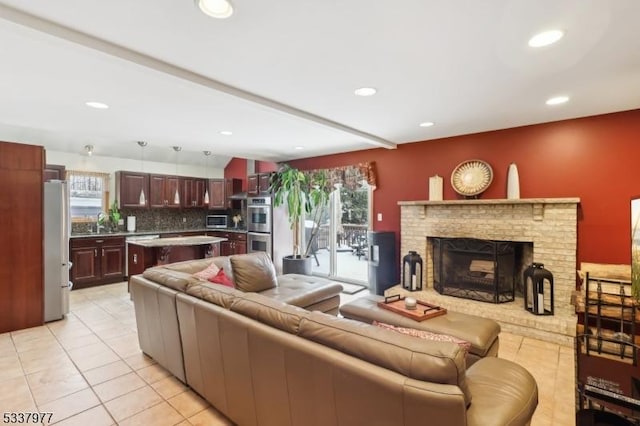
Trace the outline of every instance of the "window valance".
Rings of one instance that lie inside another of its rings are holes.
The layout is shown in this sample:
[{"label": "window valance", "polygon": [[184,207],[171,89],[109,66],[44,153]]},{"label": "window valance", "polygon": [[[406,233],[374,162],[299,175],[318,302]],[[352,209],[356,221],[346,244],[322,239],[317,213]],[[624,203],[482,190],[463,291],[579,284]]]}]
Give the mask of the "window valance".
[{"label": "window valance", "polygon": [[327,176],[328,182],[332,187],[337,184],[341,184],[346,188],[354,190],[360,187],[362,182],[365,181],[375,189],[377,185],[377,176],[375,162],[364,162],[359,164],[324,169],[308,170],[304,173],[311,174],[321,172],[325,172]]}]

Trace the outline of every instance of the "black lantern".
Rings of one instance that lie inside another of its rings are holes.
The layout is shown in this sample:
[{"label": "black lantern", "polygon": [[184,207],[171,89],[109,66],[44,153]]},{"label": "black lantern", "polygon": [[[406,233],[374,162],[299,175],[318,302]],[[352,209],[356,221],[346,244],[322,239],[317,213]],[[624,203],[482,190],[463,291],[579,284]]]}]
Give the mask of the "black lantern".
[{"label": "black lantern", "polygon": [[422,290],[422,281],[423,261],[419,254],[415,251],[411,251],[403,257],[402,282],[403,289],[411,291],[418,291]]},{"label": "black lantern", "polygon": [[554,315],[553,276],[551,272],[544,268],[544,265],[539,263],[533,263],[523,272],[524,284],[524,308],[528,311],[536,315]]}]

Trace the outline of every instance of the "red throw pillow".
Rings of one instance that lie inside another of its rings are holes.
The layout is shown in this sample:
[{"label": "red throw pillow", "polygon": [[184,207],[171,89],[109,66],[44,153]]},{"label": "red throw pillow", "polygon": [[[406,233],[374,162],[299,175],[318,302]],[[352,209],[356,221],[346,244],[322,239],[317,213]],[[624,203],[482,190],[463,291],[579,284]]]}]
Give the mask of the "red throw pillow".
[{"label": "red throw pillow", "polygon": [[420,338],[427,340],[449,342],[458,344],[466,353],[471,349],[471,344],[466,341],[450,335],[442,334],[438,334],[427,331],[410,328],[400,327],[376,321],[372,324],[381,328]]},{"label": "red throw pillow", "polygon": [[226,286],[233,288],[235,288],[235,286],[233,282],[224,272],[223,268],[220,268],[220,269],[216,275],[208,279],[208,281]]},{"label": "red throw pillow", "polygon": [[217,275],[220,269],[218,266],[216,266],[214,262],[211,262],[211,263],[208,267],[203,270],[193,274],[196,277],[205,280],[209,280]]}]

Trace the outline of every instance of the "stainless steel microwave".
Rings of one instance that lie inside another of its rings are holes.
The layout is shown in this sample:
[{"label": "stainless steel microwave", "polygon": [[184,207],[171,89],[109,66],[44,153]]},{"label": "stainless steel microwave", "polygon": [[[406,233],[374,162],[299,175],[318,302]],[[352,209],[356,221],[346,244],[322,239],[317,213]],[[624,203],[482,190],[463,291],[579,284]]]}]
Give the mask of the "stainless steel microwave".
[{"label": "stainless steel microwave", "polygon": [[228,226],[228,221],[227,223],[228,217],[225,215],[207,215],[206,218],[206,228],[210,229],[221,228],[227,228]]}]

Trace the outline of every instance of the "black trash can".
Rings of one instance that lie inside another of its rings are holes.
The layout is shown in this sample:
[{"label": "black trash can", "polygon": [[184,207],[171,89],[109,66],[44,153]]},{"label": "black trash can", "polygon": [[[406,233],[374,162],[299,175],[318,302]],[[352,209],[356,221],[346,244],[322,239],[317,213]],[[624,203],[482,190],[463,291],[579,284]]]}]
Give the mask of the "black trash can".
[{"label": "black trash can", "polygon": [[370,293],[378,295],[384,295],[385,290],[397,284],[397,265],[398,261],[396,253],[395,233],[386,231],[369,231],[367,234],[369,277],[369,289]]}]

